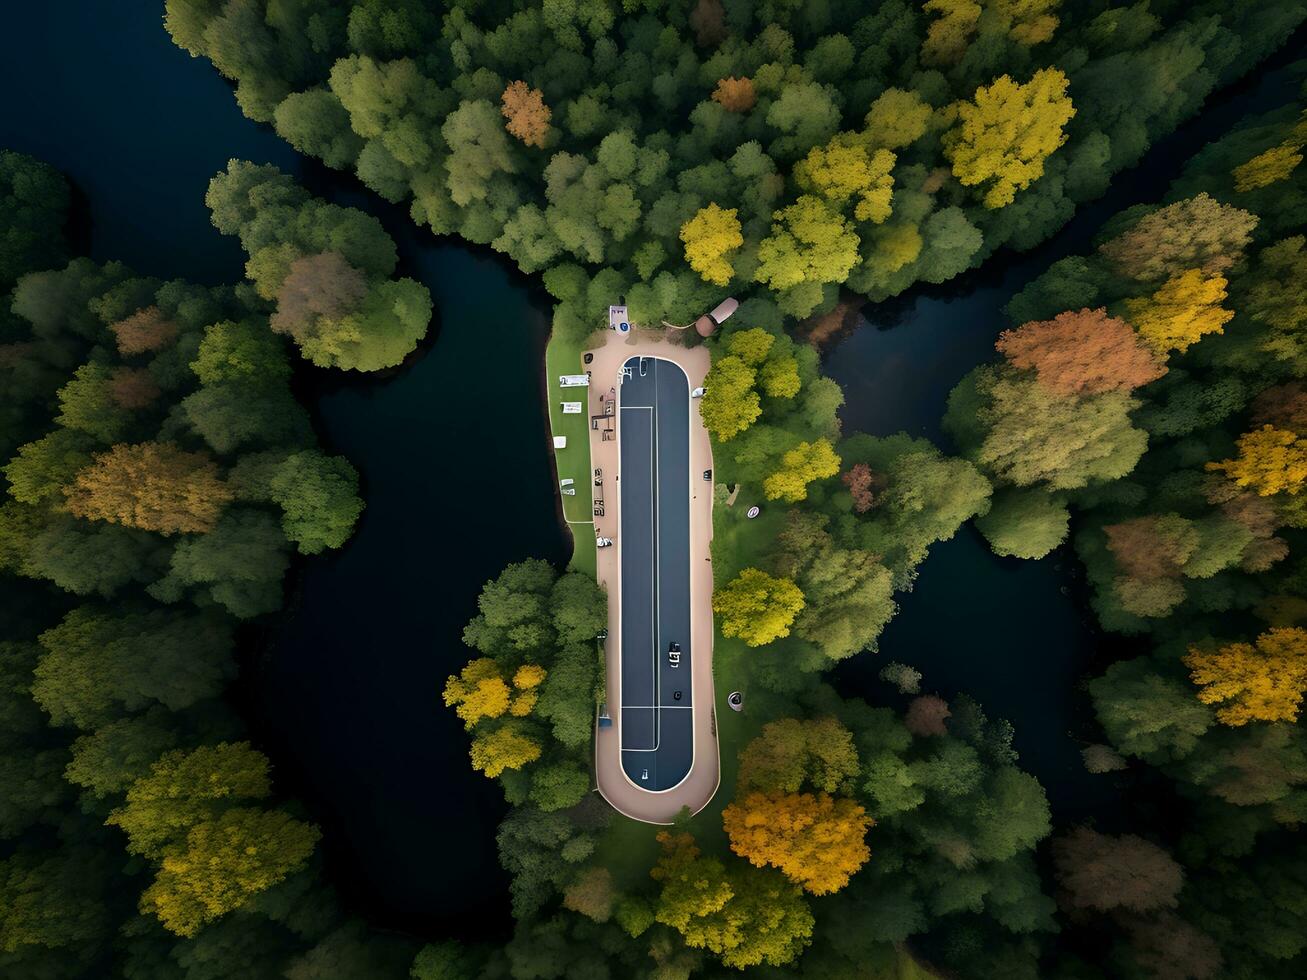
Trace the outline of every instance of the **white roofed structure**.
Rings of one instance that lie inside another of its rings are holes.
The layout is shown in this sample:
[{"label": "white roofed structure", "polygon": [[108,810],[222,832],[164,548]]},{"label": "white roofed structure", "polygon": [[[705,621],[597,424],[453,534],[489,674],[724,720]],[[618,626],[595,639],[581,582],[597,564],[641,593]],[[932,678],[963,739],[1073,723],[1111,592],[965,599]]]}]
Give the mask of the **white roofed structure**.
[{"label": "white roofed structure", "polygon": [[716,324],[720,325],[734,313],[739,308],[739,303],[734,297],[729,297],[723,301],[708,314]]}]

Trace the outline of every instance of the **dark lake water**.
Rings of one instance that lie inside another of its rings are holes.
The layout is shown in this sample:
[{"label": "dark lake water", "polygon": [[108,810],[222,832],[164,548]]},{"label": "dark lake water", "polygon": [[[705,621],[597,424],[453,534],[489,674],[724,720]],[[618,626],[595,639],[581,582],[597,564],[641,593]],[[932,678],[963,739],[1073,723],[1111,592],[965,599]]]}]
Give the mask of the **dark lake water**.
[{"label": "dark lake water", "polygon": [[[303,177],[317,193],[378,213],[399,243],[405,273],[425,281],[436,299],[435,338],[411,364],[383,379],[353,380],[306,369],[302,380],[326,443],[360,468],[368,507],[357,533],[341,553],[304,562],[287,617],[267,636],[245,677],[241,697],[286,789],[304,798],[325,831],[328,860],[349,901],[382,925],[419,930],[458,928],[465,935],[507,922],[505,882],[494,855],[494,829],[503,808],[495,787],[468,768],[465,738],[454,716],[438,707],[439,684],[467,657],[459,636],[482,582],[507,564],[532,555],[562,561],[566,545],[556,520],[540,393],[540,359],[549,309],[542,294],[492,256],[436,241],[351,182],[300,158],[269,130],[247,121],[213,68],[174,48],[160,25],[161,5],[63,1],[7,11],[0,75],[10,96],[0,120],[0,145],[43,157],[66,173],[76,185],[84,243],[96,260],[122,259],[143,273],[217,284],[242,276],[240,246],[212,229],[202,200],[207,181],[233,157],[272,163]],[[1081,725],[1074,679],[1106,651],[1084,626],[1055,557],[1038,563],[1000,562],[969,530],[935,549],[882,642],[883,657],[853,662],[839,671],[845,689],[876,691],[869,679],[888,658],[918,665],[932,690],[971,692],[991,713],[1013,721],[1024,764],[1044,782],[1057,809],[1072,816],[1111,807],[1111,789],[1083,772],[1071,730]],[[1100,220],[1128,204],[1158,196],[1182,159],[1239,115],[1274,105],[1283,83],[1270,74],[1222,99],[1216,112],[1155,148],[1145,164],[1051,243],[1018,261],[999,257],[981,274],[874,309],[871,322],[827,351],[826,369],[846,387],[845,427],[879,433],[905,430],[935,438],[947,391],[971,366],[990,357],[1005,299],[1058,257],[1082,249]]]}]

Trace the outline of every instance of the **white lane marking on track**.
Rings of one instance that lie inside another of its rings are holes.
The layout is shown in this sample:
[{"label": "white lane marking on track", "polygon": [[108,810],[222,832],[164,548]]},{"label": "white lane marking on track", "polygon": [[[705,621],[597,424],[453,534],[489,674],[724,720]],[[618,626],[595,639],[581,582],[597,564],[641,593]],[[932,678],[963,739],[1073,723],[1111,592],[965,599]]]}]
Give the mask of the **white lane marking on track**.
[{"label": "white lane marking on track", "polygon": [[[658,636],[660,628],[658,612],[658,557],[659,553],[657,541],[656,446],[657,427],[656,418],[657,387],[655,383],[655,405],[621,406],[621,411],[647,411],[650,434],[650,498],[655,508],[650,528],[652,553],[654,566],[651,581],[651,663],[652,671],[651,684],[656,701],[660,695],[658,669]],[[652,705],[648,707],[654,711],[654,746],[649,749],[638,749],[622,747],[622,751],[639,752],[656,752],[661,745],[661,730],[659,713]],[[629,706],[624,704],[620,707],[625,711]],[[655,382],[656,378],[656,364],[655,360]]]},{"label": "white lane marking on track", "polygon": [[[651,489],[653,504],[654,546],[654,570],[655,591],[654,620],[655,624],[652,666],[654,681],[653,702],[661,704],[661,673],[659,669],[659,654],[661,643],[661,553],[659,537],[660,531],[660,495],[658,491],[657,477],[661,464],[659,430],[659,400],[658,359],[653,359],[653,411],[651,415],[653,457],[651,461]],[[661,746],[661,711],[655,711],[655,746]]]}]

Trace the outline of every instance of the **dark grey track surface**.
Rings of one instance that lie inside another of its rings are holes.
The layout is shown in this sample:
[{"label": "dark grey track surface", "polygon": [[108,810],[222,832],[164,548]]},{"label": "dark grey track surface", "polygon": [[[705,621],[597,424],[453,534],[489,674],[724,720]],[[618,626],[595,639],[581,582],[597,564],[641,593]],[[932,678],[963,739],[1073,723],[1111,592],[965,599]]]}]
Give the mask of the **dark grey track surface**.
[{"label": "dark grey track surface", "polygon": [[[677,365],[660,359],[633,357],[626,362],[632,376],[623,380],[619,397],[621,609],[621,726],[623,770],[638,787],[661,791],[677,785],[689,772],[693,759],[693,712],[691,708],[691,654],[689,568],[689,395],[687,377]],[[672,668],[667,655],[671,642],[681,645],[680,665]]]}]

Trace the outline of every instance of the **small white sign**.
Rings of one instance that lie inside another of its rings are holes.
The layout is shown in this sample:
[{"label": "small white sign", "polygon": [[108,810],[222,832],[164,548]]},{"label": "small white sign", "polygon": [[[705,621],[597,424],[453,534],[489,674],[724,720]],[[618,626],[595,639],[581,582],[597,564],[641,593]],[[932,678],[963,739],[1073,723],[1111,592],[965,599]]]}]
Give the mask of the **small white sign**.
[{"label": "small white sign", "polygon": [[576,495],[576,491],[575,487],[564,487],[559,491],[564,495],[572,496]]},{"label": "small white sign", "polygon": [[588,387],[590,382],[589,374],[582,374],[580,375],[561,375],[559,381],[560,387]]},{"label": "small white sign", "polygon": [[562,408],[563,414],[581,414],[583,409],[583,402],[562,402]]}]

